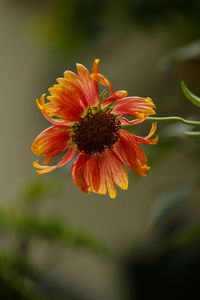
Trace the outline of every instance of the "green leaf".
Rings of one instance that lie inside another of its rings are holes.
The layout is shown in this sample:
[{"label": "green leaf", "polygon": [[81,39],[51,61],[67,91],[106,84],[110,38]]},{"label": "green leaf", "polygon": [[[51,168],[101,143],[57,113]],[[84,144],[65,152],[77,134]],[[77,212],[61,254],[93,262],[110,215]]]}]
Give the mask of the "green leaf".
[{"label": "green leaf", "polygon": [[196,106],[200,107],[200,98],[198,97],[194,94],[188,89],[183,81],[181,83],[182,90],[187,99],[190,101]]}]

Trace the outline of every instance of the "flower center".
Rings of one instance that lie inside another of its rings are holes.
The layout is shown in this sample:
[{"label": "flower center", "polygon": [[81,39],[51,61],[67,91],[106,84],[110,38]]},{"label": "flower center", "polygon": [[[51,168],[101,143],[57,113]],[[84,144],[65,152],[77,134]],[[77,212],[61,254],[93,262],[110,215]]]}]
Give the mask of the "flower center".
[{"label": "flower center", "polygon": [[111,109],[103,110],[96,107],[91,108],[89,107],[87,114],[79,121],[75,122],[75,123],[72,127],[73,130],[72,141],[77,144],[77,146],[80,152],[92,154],[97,153],[101,153],[107,148],[111,149],[117,141],[119,137],[120,122],[117,118],[117,116],[111,113]]}]

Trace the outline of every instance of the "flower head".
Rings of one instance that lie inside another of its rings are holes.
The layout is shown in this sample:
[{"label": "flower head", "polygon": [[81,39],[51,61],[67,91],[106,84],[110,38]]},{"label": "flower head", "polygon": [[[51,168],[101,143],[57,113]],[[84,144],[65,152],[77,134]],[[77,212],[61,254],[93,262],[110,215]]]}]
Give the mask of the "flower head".
[{"label": "flower head", "polygon": [[[124,164],[128,165],[134,172],[141,176],[145,176],[147,171],[150,167],[147,166],[147,159],[139,144],[154,144],[158,142],[158,137],[151,139],[156,129],[156,124],[152,124],[151,132],[144,138],[134,135],[123,129],[123,125],[127,126],[143,122],[150,115],[155,114],[153,101],[149,98],[135,97],[127,97],[127,92],[122,90],[118,91],[114,91],[110,83],[103,75],[98,72],[98,66],[99,60],[95,59],[93,66],[92,75],[82,64],[77,64],[77,69],[78,75],[70,71],[66,71],[63,78],[58,78],[57,83],[49,91],[48,102],[45,102],[45,93],[41,96],[40,100],[36,100],[38,107],[46,119],[53,124],[37,136],[32,145],[32,151],[39,156],[44,156],[43,164],[34,161],[33,165],[38,169],[37,174],[43,174],[48,173],[70,162],[78,154],[77,159],[72,164],[71,172],[73,180],[80,190],[86,193],[92,191],[95,193],[104,194],[108,191],[111,198],[116,198],[116,192],[115,184],[125,190],[128,188],[128,178],[125,166]],[[100,99],[98,88],[98,82],[108,88],[110,95],[105,99]],[[53,158],[62,152],[66,153],[57,165],[51,166],[47,165]],[[134,118],[131,122],[121,115],[128,115]]]}]

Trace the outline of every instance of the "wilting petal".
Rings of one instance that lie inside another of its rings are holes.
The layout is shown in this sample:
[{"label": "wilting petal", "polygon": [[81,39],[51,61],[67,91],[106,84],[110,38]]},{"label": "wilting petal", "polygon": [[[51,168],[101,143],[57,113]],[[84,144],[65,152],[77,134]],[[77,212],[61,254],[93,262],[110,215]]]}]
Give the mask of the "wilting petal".
[{"label": "wilting petal", "polygon": [[[87,100],[88,106],[93,106],[99,103],[99,99],[98,88],[96,83],[90,76],[90,74],[88,70],[81,64],[76,64],[78,73],[82,83],[81,87],[85,96]],[[95,64],[95,69],[97,68],[97,64]]]},{"label": "wilting petal", "polygon": [[135,138],[138,143],[147,144],[156,144],[158,141],[158,137],[157,135],[154,139],[150,139],[153,135],[155,132],[157,128],[157,124],[156,123],[152,123],[152,126],[150,131],[148,135],[144,138],[137,136],[135,136]]},{"label": "wilting petal", "polygon": [[78,157],[77,161],[72,164],[72,169],[71,171],[73,180],[80,190],[81,190],[86,193],[89,193],[91,189],[93,192],[98,193],[100,181],[100,176],[99,167],[95,156],[93,155],[86,154],[80,153]]},{"label": "wilting petal", "polygon": [[39,174],[45,174],[50,172],[56,169],[57,168],[61,167],[70,162],[75,156],[77,152],[78,151],[76,146],[72,146],[66,153],[59,163],[57,165],[53,166],[41,165],[37,163],[39,162],[34,162],[33,165],[34,167],[40,169],[35,171]]},{"label": "wilting petal", "polygon": [[115,153],[111,150],[107,150],[101,154],[97,154],[97,159],[100,170],[100,185],[98,193],[103,194],[105,194],[108,189],[109,194],[111,198],[115,198],[116,196],[116,192],[115,183],[121,188],[125,190],[128,188],[128,179],[126,169],[122,162],[121,161]]},{"label": "wilting petal", "polygon": [[96,81],[105,86],[107,86],[110,90],[110,94],[113,95],[114,95],[114,91],[110,83],[102,74],[98,73],[94,73],[90,75],[91,78]]},{"label": "wilting petal", "polygon": [[35,140],[34,141],[31,148],[34,153],[38,156],[42,155],[46,156],[44,163],[49,163],[53,157],[55,157],[68,148],[71,142],[71,137],[72,133],[71,128],[70,128],[66,126],[61,126],[56,125],[48,128],[39,134]]},{"label": "wilting petal", "polygon": [[120,136],[118,140],[115,144],[113,150],[121,160],[125,163],[136,173],[141,176],[145,176],[145,173],[150,167],[147,166],[147,160],[146,156],[141,148],[138,144],[134,135],[131,134],[125,130],[121,129],[120,132]]},{"label": "wilting petal", "polygon": [[155,106],[153,102],[150,98],[132,97],[127,97],[118,100],[112,105],[113,111],[114,114],[121,115],[129,115],[134,117],[138,119],[144,119],[150,115],[156,114],[153,108],[155,108]]}]

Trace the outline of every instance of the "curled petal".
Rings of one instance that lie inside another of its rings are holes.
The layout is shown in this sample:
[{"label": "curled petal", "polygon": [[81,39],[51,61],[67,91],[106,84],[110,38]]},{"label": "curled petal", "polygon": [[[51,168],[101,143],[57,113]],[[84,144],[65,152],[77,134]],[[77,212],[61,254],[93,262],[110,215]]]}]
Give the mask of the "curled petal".
[{"label": "curled petal", "polygon": [[71,171],[73,180],[80,190],[81,190],[86,193],[88,193],[92,190],[93,192],[98,193],[100,182],[100,176],[99,167],[95,156],[93,155],[86,154],[80,153],[78,157],[77,161],[72,164],[72,169]]},{"label": "curled petal", "polygon": [[104,107],[110,103],[119,99],[123,98],[127,96],[127,91],[121,90],[120,91],[116,91],[113,95],[109,97],[102,102],[101,106]]},{"label": "curled petal", "polygon": [[113,150],[121,160],[125,163],[136,173],[141,176],[146,176],[145,173],[150,167],[147,166],[147,160],[146,156],[141,148],[138,144],[136,139],[135,136],[131,134],[125,130],[121,129],[120,132],[120,136],[118,140],[115,144]]},{"label": "curled petal", "polygon": [[119,121],[120,121],[121,125],[130,126],[131,125],[135,125],[143,122],[146,118],[144,119],[137,119],[130,121],[124,117],[118,117]]},{"label": "curled petal", "polygon": [[147,144],[156,144],[158,141],[158,137],[157,135],[154,139],[150,139],[154,134],[157,128],[157,124],[156,123],[152,123],[152,126],[150,131],[148,135],[144,138],[137,136],[135,136],[135,138],[138,143]]},{"label": "curled petal", "polygon": [[33,163],[33,166],[40,170],[36,170],[37,173],[40,174],[45,174],[50,172],[56,169],[57,168],[61,167],[70,162],[75,156],[77,152],[78,151],[76,146],[72,146],[66,153],[58,164],[54,166],[42,165],[40,165],[37,161]]},{"label": "curled petal", "polygon": [[45,103],[44,97],[45,99],[45,94],[43,94],[40,99],[41,100],[36,99],[36,103],[41,112],[46,119],[50,122],[55,125],[64,125],[68,126],[72,124],[72,122],[70,121],[66,121],[54,119],[53,120],[52,116],[56,116],[57,111],[57,107],[52,103]]},{"label": "curled petal", "polygon": [[110,94],[113,95],[114,95],[114,91],[110,83],[102,74],[98,73],[94,73],[90,75],[91,78],[96,81],[105,86],[107,86],[110,90]]},{"label": "curled petal", "polygon": [[125,190],[128,188],[128,178],[125,166],[115,153],[111,150],[107,150],[101,154],[97,154],[97,158],[100,170],[100,185],[98,193],[103,194],[105,194],[108,189],[109,194],[111,198],[115,198],[116,196],[116,192],[115,183],[121,188]]},{"label": "curled petal", "polygon": [[117,100],[112,106],[113,110],[113,114],[114,113],[118,115],[129,115],[134,117],[138,119],[143,119],[143,120],[150,115],[156,114],[153,108],[155,108],[155,106],[153,102],[150,98],[132,97],[128,97]]},{"label": "curled petal", "polygon": [[68,148],[71,142],[71,136],[72,132],[70,128],[66,126],[61,126],[63,125],[57,125],[50,127],[40,133],[34,141],[31,148],[34,153],[38,156],[42,155],[46,156],[44,163],[49,163],[53,157],[55,157]]}]

